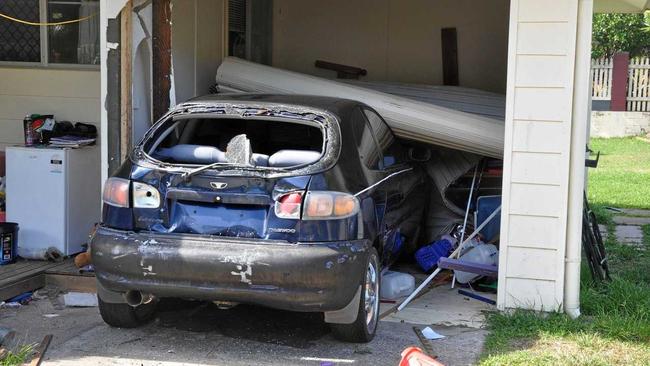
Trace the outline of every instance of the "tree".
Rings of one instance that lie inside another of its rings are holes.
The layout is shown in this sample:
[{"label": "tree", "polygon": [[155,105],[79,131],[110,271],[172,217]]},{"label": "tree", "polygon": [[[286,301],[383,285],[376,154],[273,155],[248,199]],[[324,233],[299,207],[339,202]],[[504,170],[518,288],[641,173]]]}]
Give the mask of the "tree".
[{"label": "tree", "polygon": [[639,56],[650,56],[650,24],[646,21],[650,21],[650,11],[645,14],[595,14],[593,21],[592,46],[592,57],[596,58],[603,57],[611,57],[614,53],[621,52],[629,52],[632,57]]}]

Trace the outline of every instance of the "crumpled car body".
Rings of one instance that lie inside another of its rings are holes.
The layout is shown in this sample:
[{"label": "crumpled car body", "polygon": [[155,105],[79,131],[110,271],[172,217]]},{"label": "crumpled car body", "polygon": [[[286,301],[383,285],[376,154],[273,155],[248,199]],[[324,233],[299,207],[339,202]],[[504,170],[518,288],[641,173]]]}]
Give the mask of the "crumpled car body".
[{"label": "crumpled car body", "polygon": [[[102,223],[91,241],[91,253],[97,276],[100,299],[108,303],[124,303],[135,292],[143,299],[176,297],[232,303],[246,303],[296,311],[323,312],[328,323],[349,324],[357,320],[359,304],[369,297],[378,295],[381,267],[386,267],[398,257],[406,240],[416,240],[424,200],[416,198],[425,190],[421,170],[407,159],[407,152],[380,117],[369,107],[354,101],[310,96],[252,95],[216,96],[198,98],[177,106],[157,122],[134,149],[130,157],[105,185]],[[376,294],[367,285],[375,255]]]}]

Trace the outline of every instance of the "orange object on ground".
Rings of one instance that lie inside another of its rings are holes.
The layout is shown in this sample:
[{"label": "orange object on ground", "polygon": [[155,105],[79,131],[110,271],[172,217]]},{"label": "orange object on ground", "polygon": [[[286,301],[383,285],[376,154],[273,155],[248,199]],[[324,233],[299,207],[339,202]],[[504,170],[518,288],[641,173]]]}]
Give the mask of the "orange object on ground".
[{"label": "orange object on ground", "polygon": [[423,353],[421,349],[417,347],[407,347],[401,354],[402,358],[400,362],[399,366],[444,366],[443,364],[436,360],[430,357]]},{"label": "orange object on ground", "polygon": [[74,258],[74,262],[77,268],[81,268],[87,265],[91,264],[91,260],[90,253],[86,252],[84,252],[79,254]]}]

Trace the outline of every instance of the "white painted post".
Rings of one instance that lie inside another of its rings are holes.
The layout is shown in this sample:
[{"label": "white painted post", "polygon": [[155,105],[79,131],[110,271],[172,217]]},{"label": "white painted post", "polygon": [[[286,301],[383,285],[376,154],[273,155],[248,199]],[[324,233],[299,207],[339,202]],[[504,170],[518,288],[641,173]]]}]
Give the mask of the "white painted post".
[{"label": "white painted post", "polygon": [[578,10],[578,0],[511,0],[505,139],[499,282],[497,305],[499,309],[520,308],[549,311],[560,310],[564,299],[564,278],[570,158],[572,112]]}]

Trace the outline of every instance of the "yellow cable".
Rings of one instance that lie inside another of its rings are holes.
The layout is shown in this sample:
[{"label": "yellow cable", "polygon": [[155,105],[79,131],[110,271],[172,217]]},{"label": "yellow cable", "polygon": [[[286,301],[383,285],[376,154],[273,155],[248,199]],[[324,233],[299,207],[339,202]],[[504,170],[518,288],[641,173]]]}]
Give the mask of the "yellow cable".
[{"label": "yellow cable", "polygon": [[97,13],[92,14],[88,16],[78,19],[71,20],[58,22],[48,23],[32,22],[19,19],[10,16],[2,13],[0,13],[0,17],[16,22],[23,24],[35,26],[52,26],[63,25],[81,22],[91,18],[97,15]]}]

